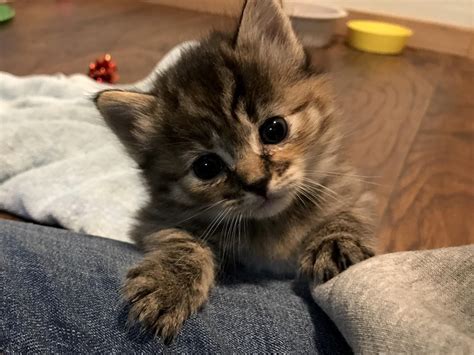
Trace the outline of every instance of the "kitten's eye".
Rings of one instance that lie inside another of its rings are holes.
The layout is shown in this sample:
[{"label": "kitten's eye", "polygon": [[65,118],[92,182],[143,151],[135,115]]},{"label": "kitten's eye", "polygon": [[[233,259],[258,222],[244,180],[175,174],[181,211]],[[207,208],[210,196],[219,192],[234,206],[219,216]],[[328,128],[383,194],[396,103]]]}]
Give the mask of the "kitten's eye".
[{"label": "kitten's eye", "polygon": [[259,132],[261,139],[264,144],[277,144],[286,138],[288,130],[287,124],[285,120],[281,117],[273,117],[266,120],[259,128]]},{"label": "kitten's eye", "polygon": [[219,156],[211,153],[211,154],[202,155],[202,156],[196,159],[192,166],[194,172],[197,177],[202,180],[209,180],[214,178],[224,169],[224,164]]}]

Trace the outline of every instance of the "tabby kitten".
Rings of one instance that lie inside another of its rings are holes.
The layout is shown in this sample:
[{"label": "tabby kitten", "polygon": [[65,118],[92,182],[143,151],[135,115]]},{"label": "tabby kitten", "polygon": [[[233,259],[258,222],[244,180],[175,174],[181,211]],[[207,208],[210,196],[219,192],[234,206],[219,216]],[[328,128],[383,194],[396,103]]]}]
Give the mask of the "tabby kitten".
[{"label": "tabby kitten", "polygon": [[216,274],[227,262],[236,263],[252,270],[263,270],[284,274],[297,271],[313,284],[325,282],[350,266],[373,255],[370,243],[372,232],[369,219],[371,202],[360,183],[350,178],[351,170],[341,154],[341,131],[338,118],[324,78],[313,69],[287,18],[275,0],[248,0],[244,8],[238,29],[234,36],[216,33],[185,51],[172,67],[159,74],[152,90],[147,93],[111,90],[98,93],[95,103],[107,123],[139,165],[149,189],[150,202],[139,212],[133,238],[146,253],[143,261],[129,271],[123,289],[124,298],[131,303],[129,315],[167,341],[175,336],[187,318],[204,304],[215,281]]}]

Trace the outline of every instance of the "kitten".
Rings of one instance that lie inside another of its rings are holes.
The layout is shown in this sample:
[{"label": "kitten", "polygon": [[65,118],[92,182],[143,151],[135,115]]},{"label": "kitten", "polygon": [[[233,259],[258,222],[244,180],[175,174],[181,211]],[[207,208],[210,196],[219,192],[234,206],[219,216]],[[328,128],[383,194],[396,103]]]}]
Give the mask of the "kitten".
[{"label": "kitten", "polygon": [[325,78],[313,69],[287,18],[276,1],[248,0],[244,8],[238,29],[233,36],[215,33],[186,51],[174,65],[159,75],[153,89],[146,93],[111,90],[98,93],[95,102],[106,122],[141,168],[150,193],[150,203],[139,212],[133,238],[146,253],[143,261],[129,271],[123,289],[124,298],[131,302],[130,318],[138,321],[168,342],[175,336],[187,318],[205,303],[219,270],[228,262],[237,262],[252,270],[265,270],[277,273],[298,272],[313,284],[325,282],[350,266],[374,255],[369,243],[373,235],[370,220],[371,202],[360,183],[349,176],[352,172],[341,152],[341,128]]}]

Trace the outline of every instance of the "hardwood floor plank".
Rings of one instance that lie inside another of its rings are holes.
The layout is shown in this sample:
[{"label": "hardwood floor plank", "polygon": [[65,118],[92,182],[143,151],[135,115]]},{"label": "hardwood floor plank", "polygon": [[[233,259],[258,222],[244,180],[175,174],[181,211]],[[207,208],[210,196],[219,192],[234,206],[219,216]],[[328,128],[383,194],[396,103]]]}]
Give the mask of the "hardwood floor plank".
[{"label": "hardwood floor plank", "polygon": [[342,113],[345,119],[348,137],[349,156],[362,175],[366,176],[378,198],[377,214],[380,219],[384,212],[391,194],[422,119],[429,105],[445,62],[444,57],[430,52],[409,50],[402,56],[382,56],[355,51],[340,44],[325,50],[314,51],[315,60],[329,71],[335,79],[335,89],[342,106]]},{"label": "hardwood floor plank", "polygon": [[0,27],[0,69],[17,75],[66,73],[64,74],[87,73],[89,62],[109,51],[115,59],[119,68],[120,84],[139,80],[148,75],[163,55],[176,45],[184,41],[199,38],[213,28],[233,27],[236,21],[226,17],[183,10],[136,1],[124,0],[88,0],[74,1],[60,5],[54,0],[31,1],[17,0],[14,5],[17,13],[14,21]]},{"label": "hardwood floor plank", "polygon": [[474,63],[466,59],[451,57],[445,69],[413,145],[409,153],[401,176],[395,188],[380,228],[380,249],[384,251],[393,251],[434,248],[474,243],[474,102],[472,95],[474,88]]}]

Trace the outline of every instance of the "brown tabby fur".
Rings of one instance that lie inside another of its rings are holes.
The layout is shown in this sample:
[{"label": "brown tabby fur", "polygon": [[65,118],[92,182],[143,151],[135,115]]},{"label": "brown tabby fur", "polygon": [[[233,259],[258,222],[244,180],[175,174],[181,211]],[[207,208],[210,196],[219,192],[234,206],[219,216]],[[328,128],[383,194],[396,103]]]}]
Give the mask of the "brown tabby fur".
[{"label": "brown tabby fur", "polygon": [[[371,199],[346,163],[341,150],[341,130],[337,113],[324,76],[315,71],[293,32],[289,21],[276,2],[267,0],[249,0],[244,8],[238,31],[233,37],[216,32],[184,53],[172,67],[159,75],[152,92],[138,93],[114,90],[102,92],[96,97],[96,103],[105,120],[141,168],[149,190],[150,201],[139,213],[133,238],[146,253],[143,261],[128,273],[123,290],[125,299],[131,302],[130,315],[168,341],[174,337],[186,319],[204,304],[214,283],[216,272],[228,262],[236,262],[248,268],[281,273],[297,271],[313,283],[325,282],[351,265],[374,255],[370,246],[372,234],[370,223]],[[205,152],[215,152],[226,162],[227,170],[213,180],[203,182],[194,175],[191,166],[194,160]],[[290,127],[288,137],[278,145],[263,145],[257,130],[264,120],[274,116],[284,117]],[[267,192],[271,202],[262,207],[261,189]]]}]

